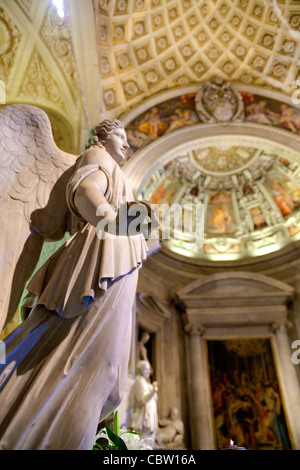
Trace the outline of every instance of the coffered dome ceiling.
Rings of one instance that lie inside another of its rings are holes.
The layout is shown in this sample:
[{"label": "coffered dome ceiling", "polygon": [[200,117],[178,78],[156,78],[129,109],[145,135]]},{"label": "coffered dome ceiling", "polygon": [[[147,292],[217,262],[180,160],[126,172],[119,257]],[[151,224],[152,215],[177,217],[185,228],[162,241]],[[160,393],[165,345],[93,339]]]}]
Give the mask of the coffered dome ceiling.
[{"label": "coffered dome ceiling", "polygon": [[[213,77],[218,77],[246,85],[261,86],[270,91],[279,91],[290,98],[293,82],[298,79],[300,71],[299,57],[300,51],[300,8],[298,0],[128,0],[63,0],[65,16],[60,19],[52,0],[12,0],[0,2],[0,78],[6,85],[7,102],[28,102],[50,110],[52,122],[58,117],[54,127],[62,129],[73,143],[73,149],[77,148],[83,133],[87,134],[88,130],[99,118],[120,116],[159,92],[202,82]],[[64,145],[60,138],[59,145]]]},{"label": "coffered dome ceiling", "polygon": [[94,0],[96,13],[103,101],[107,110],[123,110],[138,103],[144,98],[164,89],[185,85],[209,79],[215,76],[244,83],[263,86],[290,94],[292,82],[299,76],[300,30],[300,16],[299,1],[295,0],[216,0],[212,1],[194,0]]}]

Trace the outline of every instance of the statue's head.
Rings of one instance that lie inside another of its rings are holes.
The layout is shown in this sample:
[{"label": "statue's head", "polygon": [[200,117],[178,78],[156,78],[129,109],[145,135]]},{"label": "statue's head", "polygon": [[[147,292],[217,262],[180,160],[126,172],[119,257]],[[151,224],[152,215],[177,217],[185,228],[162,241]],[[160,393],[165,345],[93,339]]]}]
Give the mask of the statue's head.
[{"label": "statue's head", "polygon": [[137,375],[141,375],[145,378],[147,378],[150,376],[151,368],[150,364],[148,361],[142,360],[137,363],[136,370]]},{"label": "statue's head", "polygon": [[142,334],[141,338],[141,342],[144,344],[149,341],[150,337],[150,334],[149,333],[144,331]]},{"label": "statue's head", "polygon": [[176,420],[178,417],[179,413],[177,408],[175,407],[173,407],[170,411],[170,417],[172,420]]},{"label": "statue's head", "polygon": [[88,135],[87,139],[86,148],[88,148],[93,145],[98,144],[96,143],[104,144],[107,138],[107,136],[111,134],[114,129],[124,129],[122,122],[116,119],[111,120],[105,119],[94,126],[90,129]]},{"label": "statue's head", "polygon": [[127,152],[129,146],[127,140],[126,132],[122,123],[122,122],[116,119],[111,120],[107,119],[95,126],[90,130],[88,139],[87,148],[93,145],[97,145],[104,146],[110,155],[119,163],[125,160]]},{"label": "statue's head", "polygon": [[117,129],[121,129],[124,130],[124,127],[121,121],[114,119],[112,120],[106,119],[96,125],[95,128],[95,132],[94,136],[98,137],[100,143],[105,144],[106,141],[109,135],[111,135],[113,131]]}]

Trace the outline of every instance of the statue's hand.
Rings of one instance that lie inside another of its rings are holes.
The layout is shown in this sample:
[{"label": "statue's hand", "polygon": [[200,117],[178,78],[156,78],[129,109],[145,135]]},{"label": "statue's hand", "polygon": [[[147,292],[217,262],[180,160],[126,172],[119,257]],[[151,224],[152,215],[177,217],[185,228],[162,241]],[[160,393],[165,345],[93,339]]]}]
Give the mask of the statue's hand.
[{"label": "statue's hand", "polygon": [[152,384],[153,388],[155,392],[158,392],[158,384],[155,380]]}]

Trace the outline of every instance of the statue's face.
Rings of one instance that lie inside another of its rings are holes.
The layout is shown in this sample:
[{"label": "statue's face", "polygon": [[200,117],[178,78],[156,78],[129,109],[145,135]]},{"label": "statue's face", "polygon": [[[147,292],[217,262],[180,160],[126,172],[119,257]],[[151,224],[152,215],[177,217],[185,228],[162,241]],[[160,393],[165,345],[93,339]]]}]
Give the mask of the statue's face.
[{"label": "statue's face", "polygon": [[116,128],[108,135],[104,144],[107,151],[117,163],[121,163],[126,159],[127,151],[128,147],[129,147],[125,130],[122,128]]},{"label": "statue's face", "polygon": [[148,364],[144,364],[142,368],[141,369],[141,373],[144,378],[148,378],[150,375],[150,366]]}]

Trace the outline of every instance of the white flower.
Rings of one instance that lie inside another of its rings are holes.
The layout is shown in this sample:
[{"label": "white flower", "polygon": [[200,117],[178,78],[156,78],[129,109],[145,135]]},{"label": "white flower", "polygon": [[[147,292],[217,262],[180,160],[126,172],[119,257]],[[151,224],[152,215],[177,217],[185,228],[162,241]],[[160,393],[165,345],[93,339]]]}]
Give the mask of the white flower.
[{"label": "white flower", "polygon": [[153,448],[153,440],[151,439],[142,439],[138,434],[134,434],[129,431],[124,427],[120,429],[119,437],[121,437],[125,443],[129,451],[130,450],[152,450]]},{"label": "white flower", "polygon": [[[121,427],[118,436],[124,441],[128,450],[153,450],[153,439],[142,439],[139,435],[127,430],[126,427]],[[109,445],[113,446],[113,442],[109,438],[107,434],[106,428],[104,428],[99,431],[95,438],[95,442],[96,441],[101,438],[107,439]]]}]

